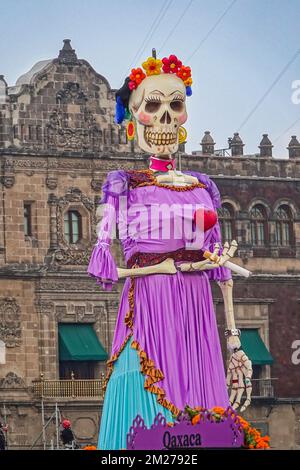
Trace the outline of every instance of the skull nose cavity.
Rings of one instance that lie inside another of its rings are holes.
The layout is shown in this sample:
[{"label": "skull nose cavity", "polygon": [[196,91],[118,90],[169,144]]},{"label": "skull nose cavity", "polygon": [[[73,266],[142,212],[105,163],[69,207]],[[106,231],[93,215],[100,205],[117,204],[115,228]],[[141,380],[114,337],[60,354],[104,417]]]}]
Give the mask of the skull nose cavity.
[{"label": "skull nose cavity", "polygon": [[160,120],[160,123],[165,123],[170,124],[171,122],[171,117],[168,111],[165,111]]}]

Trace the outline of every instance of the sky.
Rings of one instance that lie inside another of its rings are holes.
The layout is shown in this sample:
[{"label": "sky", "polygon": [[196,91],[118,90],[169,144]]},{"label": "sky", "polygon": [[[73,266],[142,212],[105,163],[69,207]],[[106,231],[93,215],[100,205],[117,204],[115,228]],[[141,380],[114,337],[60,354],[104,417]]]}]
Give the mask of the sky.
[{"label": "sky", "polygon": [[186,151],[199,150],[204,131],[210,130],[218,149],[227,147],[228,137],[238,130],[245,144],[244,153],[249,154],[258,152],[258,146],[263,134],[267,132],[274,145],[273,154],[276,158],[287,158],[287,147],[291,135],[300,135],[300,94],[295,87],[300,87],[300,37],[299,32],[300,0],[101,0],[0,0],[0,71],[10,86],[15,84],[18,77],[27,71],[39,60],[56,58],[64,38],[70,38],[79,58],[87,60],[96,71],[107,78],[112,88],[118,88],[132,67],[138,67],[150,55],[153,47],[157,49],[159,58],[175,54],[192,69],[193,85],[193,95],[187,99],[188,119],[186,126],[188,133]]}]

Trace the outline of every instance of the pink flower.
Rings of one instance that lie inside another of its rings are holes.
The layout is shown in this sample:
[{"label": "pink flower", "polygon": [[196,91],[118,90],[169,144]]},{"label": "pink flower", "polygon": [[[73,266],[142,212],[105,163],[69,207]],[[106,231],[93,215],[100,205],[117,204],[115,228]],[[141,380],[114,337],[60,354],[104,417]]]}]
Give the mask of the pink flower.
[{"label": "pink flower", "polygon": [[137,86],[136,82],[132,81],[129,81],[128,86],[131,91],[137,88]]}]

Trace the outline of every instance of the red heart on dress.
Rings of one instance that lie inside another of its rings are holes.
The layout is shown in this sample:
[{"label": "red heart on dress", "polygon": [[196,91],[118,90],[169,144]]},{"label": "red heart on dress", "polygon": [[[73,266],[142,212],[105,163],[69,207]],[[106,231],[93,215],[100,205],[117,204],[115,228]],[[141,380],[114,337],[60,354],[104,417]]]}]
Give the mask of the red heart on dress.
[{"label": "red heart on dress", "polygon": [[215,211],[207,209],[200,208],[195,211],[194,216],[194,220],[196,224],[202,230],[206,231],[213,227],[216,224],[217,220],[217,215]]}]

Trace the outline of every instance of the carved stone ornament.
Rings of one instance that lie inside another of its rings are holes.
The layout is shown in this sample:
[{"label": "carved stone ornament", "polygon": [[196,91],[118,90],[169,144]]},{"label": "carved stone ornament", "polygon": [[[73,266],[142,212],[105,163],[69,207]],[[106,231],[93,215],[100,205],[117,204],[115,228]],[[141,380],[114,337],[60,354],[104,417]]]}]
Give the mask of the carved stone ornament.
[{"label": "carved stone ornament", "polygon": [[84,92],[82,90],[79,84],[75,82],[69,82],[65,84],[64,83],[63,89],[57,92],[56,97],[57,103],[64,104],[69,104],[67,103],[76,104],[84,104],[88,99]]},{"label": "carved stone ornament", "polygon": [[100,192],[103,183],[102,183],[101,179],[98,178],[98,179],[93,178],[91,181],[91,188],[96,192]]},{"label": "carved stone ornament", "polygon": [[2,339],[7,347],[12,347],[19,346],[21,342],[21,327],[20,308],[15,299],[11,298],[0,299],[0,339]]},{"label": "carved stone ornament", "polygon": [[[88,264],[92,249],[93,246],[96,241],[96,234],[95,229],[97,221],[96,222],[95,206],[94,201],[89,198],[77,188],[72,187],[66,192],[65,196],[58,198],[54,195],[49,195],[48,203],[53,206],[53,209],[56,210],[56,226],[50,229],[56,231],[55,236],[58,246],[52,253],[49,262],[50,266],[55,264],[64,265],[84,265]],[[64,214],[69,205],[71,208],[74,203],[78,206],[82,205],[90,214],[92,225],[92,240],[88,242],[79,242],[76,244],[68,244],[64,235]]]},{"label": "carved stone ornament", "polygon": [[48,176],[46,179],[46,185],[49,189],[53,190],[57,188],[57,186],[58,182],[57,177],[52,176]]},{"label": "carved stone ornament", "polygon": [[15,179],[14,172],[15,174],[14,166],[14,162],[10,159],[6,159],[4,163],[3,170],[4,168],[4,173],[2,177],[2,182],[5,187],[9,189],[10,188],[15,184]]},{"label": "carved stone ornament", "polygon": [[51,114],[47,128],[48,144],[49,148],[56,148],[61,150],[86,151],[100,151],[100,130],[96,121],[93,115],[89,110],[85,109],[82,119],[80,123],[80,127],[71,127],[69,123],[68,114],[57,109]]},{"label": "carved stone ornament", "polygon": [[13,372],[9,372],[4,378],[0,379],[0,388],[5,389],[25,388],[25,384],[22,378],[18,376]]},{"label": "carved stone ornament", "polygon": [[67,248],[62,248],[55,251],[54,257],[54,261],[56,264],[67,265],[88,265],[92,250],[91,248],[84,250],[77,249],[74,247],[65,247]]},{"label": "carved stone ornament", "polygon": [[10,188],[14,185],[15,181],[15,176],[11,175],[6,175],[2,177],[2,181],[4,186],[9,189]]}]

